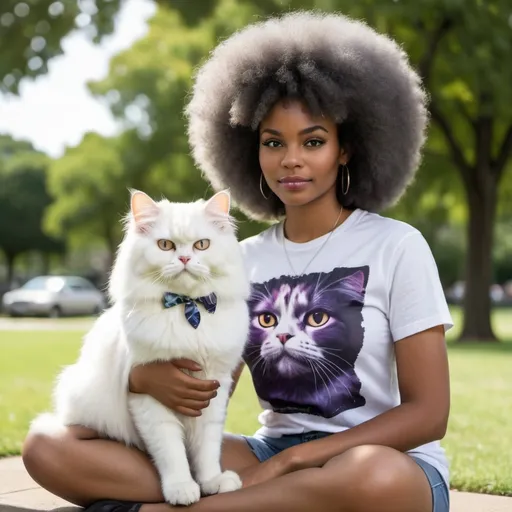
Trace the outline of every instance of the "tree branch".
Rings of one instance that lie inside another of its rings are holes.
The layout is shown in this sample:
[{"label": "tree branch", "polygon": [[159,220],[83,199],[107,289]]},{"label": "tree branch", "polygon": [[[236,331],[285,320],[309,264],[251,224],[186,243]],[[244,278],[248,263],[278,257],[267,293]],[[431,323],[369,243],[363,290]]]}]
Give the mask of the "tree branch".
[{"label": "tree branch", "polygon": [[462,116],[468,123],[474,130],[475,128],[475,122],[472,118],[465,104],[460,100],[456,103],[458,109]]},{"label": "tree branch", "polygon": [[502,143],[496,159],[493,166],[497,175],[498,180],[499,180],[503,172],[507,162],[509,158],[512,154],[512,123],[508,129],[506,133]]},{"label": "tree branch", "polygon": [[467,161],[456,139],[451,127],[446,119],[438,108],[433,100],[432,100],[429,107],[432,118],[438,125],[444,135],[449,147],[453,160],[461,173],[463,179],[467,186],[471,186],[472,177],[471,166]]},{"label": "tree branch", "polygon": [[443,37],[453,25],[453,21],[449,18],[443,18],[441,22],[434,32],[431,34],[430,41],[427,47],[427,49],[420,62],[418,68],[420,74],[424,82],[428,87],[429,84],[431,73],[435,56],[436,56],[437,49]]}]

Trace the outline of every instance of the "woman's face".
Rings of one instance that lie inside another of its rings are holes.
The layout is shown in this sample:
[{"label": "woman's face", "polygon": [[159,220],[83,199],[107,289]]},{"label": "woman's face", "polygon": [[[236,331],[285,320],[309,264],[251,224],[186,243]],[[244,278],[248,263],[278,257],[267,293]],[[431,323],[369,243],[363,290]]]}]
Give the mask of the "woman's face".
[{"label": "woman's face", "polygon": [[319,116],[312,116],[305,105],[297,100],[281,100],[271,110],[261,123],[259,130],[260,143],[259,148],[259,161],[265,180],[270,188],[286,206],[299,206],[307,204],[330,193],[334,194],[339,165],[348,163],[348,156],[345,150],[339,146],[336,124],[331,119]]}]

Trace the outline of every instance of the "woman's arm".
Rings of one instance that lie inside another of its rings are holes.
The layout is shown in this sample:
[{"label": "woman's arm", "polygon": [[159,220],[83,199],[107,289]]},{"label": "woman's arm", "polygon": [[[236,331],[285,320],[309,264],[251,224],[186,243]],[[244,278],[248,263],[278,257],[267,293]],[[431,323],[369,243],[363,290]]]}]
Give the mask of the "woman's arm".
[{"label": "woman's arm", "polygon": [[446,431],[450,405],[449,374],[448,364],[443,326],[438,326],[405,338],[395,343],[396,358],[401,400],[400,405],[368,421],[350,429],[327,437],[299,445],[284,451],[275,457],[281,457],[278,463],[286,468],[288,472],[307,468],[323,466],[327,461],[353,447],[370,444],[387,446],[402,451],[407,451],[428,442],[443,438]]}]

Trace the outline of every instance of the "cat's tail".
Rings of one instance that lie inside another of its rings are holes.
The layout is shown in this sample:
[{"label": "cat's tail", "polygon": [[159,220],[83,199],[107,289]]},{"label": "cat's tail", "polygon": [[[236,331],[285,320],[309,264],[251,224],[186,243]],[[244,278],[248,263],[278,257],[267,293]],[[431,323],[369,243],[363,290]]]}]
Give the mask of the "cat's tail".
[{"label": "cat's tail", "polygon": [[59,417],[55,414],[51,413],[42,413],[33,420],[30,425],[29,433],[42,434],[52,436],[52,437],[65,432],[66,427]]}]

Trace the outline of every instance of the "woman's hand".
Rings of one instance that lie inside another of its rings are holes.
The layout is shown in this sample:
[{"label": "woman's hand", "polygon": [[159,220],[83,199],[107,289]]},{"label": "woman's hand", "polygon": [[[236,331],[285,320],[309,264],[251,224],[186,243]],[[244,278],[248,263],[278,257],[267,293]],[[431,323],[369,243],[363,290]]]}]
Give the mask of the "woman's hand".
[{"label": "woman's hand", "polygon": [[185,373],[180,369],[186,369],[192,371],[201,371],[201,367],[193,361],[185,359],[180,359],[167,362],[154,362],[132,368],[129,378],[129,388],[131,392],[149,395],[170,409],[185,416],[196,417],[201,415],[201,410],[208,406],[211,399],[216,396],[219,383],[215,381],[198,379]]}]

